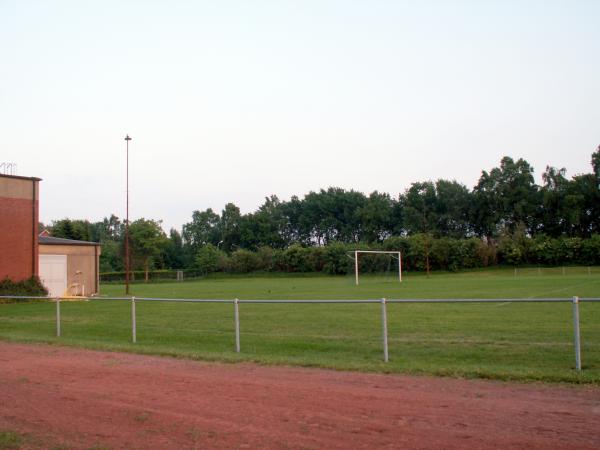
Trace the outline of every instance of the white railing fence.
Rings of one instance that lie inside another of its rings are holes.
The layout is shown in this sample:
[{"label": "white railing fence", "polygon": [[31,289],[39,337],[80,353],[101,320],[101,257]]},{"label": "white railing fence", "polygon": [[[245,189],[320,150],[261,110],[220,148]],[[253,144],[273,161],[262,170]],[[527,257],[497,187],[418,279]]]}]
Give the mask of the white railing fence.
[{"label": "white railing fence", "polygon": [[[83,300],[100,301],[126,301],[131,302],[131,329],[132,335],[131,339],[133,343],[137,343],[137,325],[136,302],[169,302],[202,303],[222,303],[233,304],[234,308],[235,338],[235,351],[240,353],[240,320],[239,305],[243,303],[252,304],[364,304],[373,303],[381,305],[381,323],[383,358],[385,362],[389,362],[387,316],[387,304],[392,303],[398,304],[405,303],[572,303],[575,362],[576,371],[582,371],[581,358],[581,343],[579,306],[580,302],[600,302],[600,298],[592,297],[581,297],[575,296],[568,298],[505,298],[485,299],[481,298],[457,299],[389,299],[385,298],[354,300],[350,299],[328,300],[274,300],[248,299],[244,300],[238,299],[190,299],[138,297],[131,297],[95,297],[83,298]],[[51,298],[56,304],[56,336],[61,337],[61,315],[60,310],[61,298]],[[0,299],[49,300],[49,297],[19,296],[0,296]]]}]

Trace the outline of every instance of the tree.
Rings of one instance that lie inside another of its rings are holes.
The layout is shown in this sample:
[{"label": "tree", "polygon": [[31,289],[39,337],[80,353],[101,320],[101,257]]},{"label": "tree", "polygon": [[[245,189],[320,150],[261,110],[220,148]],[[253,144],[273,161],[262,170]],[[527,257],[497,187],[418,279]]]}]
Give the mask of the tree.
[{"label": "tree", "polygon": [[66,218],[58,221],[53,221],[50,230],[50,234],[54,237],[77,240],[90,241],[90,231],[91,225],[89,221],[85,220],[74,220]]},{"label": "tree", "polygon": [[240,210],[234,203],[228,203],[223,210],[221,216],[218,229],[219,229],[220,240],[216,242],[217,248],[222,241],[222,248],[227,252],[231,252],[234,248],[239,247],[241,236],[241,215]]},{"label": "tree", "polygon": [[309,192],[301,203],[300,228],[304,230],[309,230],[310,241],[319,245],[325,245],[331,242],[360,242],[362,231],[362,226],[360,218],[360,210],[366,205],[366,197],[361,193],[353,190],[347,191],[341,188],[331,187],[326,190],[322,189],[318,192]]},{"label": "tree", "polygon": [[168,243],[167,237],[161,227],[161,221],[148,220],[141,218],[131,223],[129,227],[130,244],[132,256],[132,260],[143,265],[145,273],[145,281],[147,282],[150,265],[155,265],[160,262],[162,254]]},{"label": "tree", "polygon": [[166,267],[174,269],[182,269],[185,265],[185,257],[183,245],[183,241],[181,235],[177,230],[172,228],[169,233],[169,237],[164,250],[164,260]]},{"label": "tree", "polygon": [[520,159],[515,162],[511,157],[503,157],[499,168],[494,168],[488,173],[484,170],[474,191],[474,203],[473,216],[475,228],[477,233],[490,239],[496,236],[504,229],[512,233],[520,224],[524,225],[528,234],[535,232],[535,220],[540,203],[537,186],[534,182],[533,169],[525,160]]},{"label": "tree", "polygon": [[220,240],[220,217],[210,208],[204,211],[195,210],[192,214],[192,221],[183,225],[183,231],[182,236],[184,245],[190,249],[190,253],[195,254],[198,248],[208,243],[218,244]]},{"label": "tree", "polygon": [[259,208],[257,212],[242,216],[240,227],[240,246],[244,248],[255,250],[263,246],[267,246],[273,248],[283,248],[290,243],[286,239],[286,228],[287,222],[281,202],[277,196],[273,195],[264,199],[266,200]]},{"label": "tree", "polygon": [[436,199],[435,185],[430,181],[421,183],[413,183],[401,199],[404,207],[404,224],[405,228],[409,234],[422,234],[424,237],[424,251],[426,271],[428,276],[430,271],[429,256],[430,258],[430,240],[432,231],[437,234]]},{"label": "tree", "polygon": [[600,144],[597,149],[592,155],[591,163],[593,168],[593,172],[595,176],[598,181],[599,187],[600,189]]},{"label": "tree", "polygon": [[358,209],[358,214],[362,232],[360,239],[369,243],[382,242],[391,235],[393,227],[393,221],[394,203],[389,194],[385,193],[381,193],[374,191],[369,196],[363,206]]},{"label": "tree", "polygon": [[569,185],[567,191],[567,198],[569,198],[574,219],[572,225],[574,231],[570,233],[572,236],[589,237],[595,233],[600,233],[600,189],[597,178],[594,174],[584,174],[573,177]]},{"label": "tree", "polygon": [[435,185],[430,181],[425,182],[416,182],[411,184],[411,186],[400,199],[403,207],[404,217],[404,227],[408,234],[427,233],[437,233],[436,202],[437,204]]},{"label": "tree", "polygon": [[441,179],[436,182],[435,186],[436,196],[435,209],[436,233],[440,236],[459,238],[464,238],[472,234],[472,229],[469,214],[472,197],[466,186],[455,181],[450,181]]},{"label": "tree", "polygon": [[573,221],[577,219],[572,216],[574,206],[572,202],[576,199],[567,195],[569,188],[569,180],[565,177],[566,169],[564,168],[558,169],[547,165],[545,172],[541,175],[544,183],[540,190],[542,202],[542,207],[539,212],[539,217],[540,231],[548,235],[556,237],[571,231]]}]

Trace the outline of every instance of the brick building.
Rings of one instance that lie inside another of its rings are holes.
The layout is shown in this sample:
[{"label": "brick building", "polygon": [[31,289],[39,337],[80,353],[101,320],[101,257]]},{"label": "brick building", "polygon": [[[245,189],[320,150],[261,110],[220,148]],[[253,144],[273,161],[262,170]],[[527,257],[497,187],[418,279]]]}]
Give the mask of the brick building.
[{"label": "brick building", "polygon": [[39,274],[38,242],[39,195],[39,178],[8,175],[0,174],[0,280],[8,278],[14,281],[20,281]]}]

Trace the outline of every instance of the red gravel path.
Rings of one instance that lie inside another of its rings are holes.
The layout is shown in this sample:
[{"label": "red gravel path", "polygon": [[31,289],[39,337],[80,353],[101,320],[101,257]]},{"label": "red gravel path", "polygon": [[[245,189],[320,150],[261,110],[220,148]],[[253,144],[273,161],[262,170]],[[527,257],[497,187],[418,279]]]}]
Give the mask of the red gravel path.
[{"label": "red gravel path", "polygon": [[247,364],[230,365],[38,345],[0,344],[0,430],[26,433],[25,448],[130,448],[183,449],[187,448],[362,449],[396,448],[403,449],[600,449],[600,388],[513,384],[440,378],[368,374],[285,367],[266,367]]}]

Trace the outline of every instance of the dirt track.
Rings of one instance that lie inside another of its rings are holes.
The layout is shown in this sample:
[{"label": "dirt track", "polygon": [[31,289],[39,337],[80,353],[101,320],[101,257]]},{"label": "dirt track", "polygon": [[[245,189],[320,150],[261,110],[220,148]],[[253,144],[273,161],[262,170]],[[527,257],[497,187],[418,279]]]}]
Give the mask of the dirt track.
[{"label": "dirt track", "polygon": [[534,448],[545,449],[600,449],[600,387],[577,388],[403,376],[353,373],[299,368],[217,364],[127,354],[89,351],[47,346],[0,343],[0,429],[27,433],[26,448],[50,448],[61,445],[71,448],[228,448],[325,449],[378,448],[443,449],[467,448],[482,449]]}]

